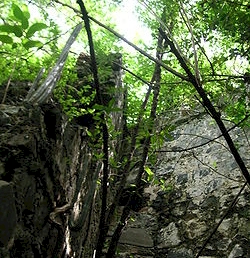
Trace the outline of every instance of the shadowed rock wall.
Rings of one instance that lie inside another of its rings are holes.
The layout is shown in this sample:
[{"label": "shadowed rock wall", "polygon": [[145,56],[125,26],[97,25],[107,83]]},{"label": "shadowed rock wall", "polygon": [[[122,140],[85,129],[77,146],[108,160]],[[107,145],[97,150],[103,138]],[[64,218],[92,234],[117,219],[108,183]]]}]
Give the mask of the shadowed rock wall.
[{"label": "shadowed rock wall", "polygon": [[[95,139],[89,137],[86,132],[86,127],[78,124],[74,121],[69,121],[59,104],[52,100],[45,104],[38,106],[32,106],[28,104],[17,104],[16,100],[20,101],[21,96],[12,101],[12,94],[16,97],[11,88],[5,105],[0,105],[0,209],[0,257],[6,258],[37,257],[51,258],[60,257],[92,257],[94,248],[96,242],[100,211],[100,193],[97,181],[102,171],[102,166],[98,156],[101,151],[101,146],[95,145]],[[111,86],[115,89],[115,105],[122,110],[111,114],[111,119],[115,127],[119,131],[123,125],[122,118],[123,96],[120,68],[113,71]],[[24,81],[23,89],[29,88]]]},{"label": "shadowed rock wall", "polygon": [[[168,140],[161,149],[167,151],[159,153],[157,164],[152,168],[157,178],[165,181],[162,188],[152,184],[145,189],[145,194],[151,197],[147,207],[133,213],[122,235],[119,248],[121,257],[129,257],[128,254],[133,255],[137,258],[141,257],[154,258],[166,257],[171,258],[194,258],[233,200],[244,184],[244,180],[239,169],[222,137],[215,138],[221,134],[210,117],[204,116],[199,119],[195,119],[181,124],[177,121],[178,127],[173,133],[173,138]],[[239,199],[207,245],[200,257],[213,258],[223,258],[250,257],[250,190],[246,186]],[[243,130],[235,127],[230,133],[233,138],[244,161],[250,168],[250,148],[249,143],[250,133],[249,129]],[[228,130],[234,125],[227,123]],[[180,118],[180,122],[188,120]]]}]

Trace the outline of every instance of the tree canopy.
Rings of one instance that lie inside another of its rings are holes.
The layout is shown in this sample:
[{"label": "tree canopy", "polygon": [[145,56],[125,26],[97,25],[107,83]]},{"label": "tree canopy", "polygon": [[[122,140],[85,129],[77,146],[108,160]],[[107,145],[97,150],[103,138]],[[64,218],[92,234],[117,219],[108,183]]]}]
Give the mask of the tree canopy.
[{"label": "tree canopy", "polygon": [[[250,53],[250,6],[246,0],[229,1],[198,0],[194,1],[138,0],[135,4],[134,14],[146,30],[151,32],[151,37],[140,35],[132,42],[127,39],[114,17],[118,10],[122,11],[125,4],[122,0],[112,1],[72,1],[68,0],[62,1],[32,0],[28,2],[17,0],[10,2],[6,0],[0,4],[2,12],[0,30],[0,81],[5,93],[1,103],[5,104],[11,81],[34,81],[39,71],[43,66],[48,71],[56,61],[68,36],[76,25],[83,21],[85,25],[72,48],[57,86],[53,94],[63,107],[70,119],[98,111],[98,116],[94,118],[101,121],[98,133],[102,132],[103,157],[104,167],[102,187],[103,200],[100,241],[97,247],[97,257],[103,246],[106,233],[106,203],[108,172],[108,167],[113,161],[109,154],[109,142],[116,138],[117,134],[107,118],[109,113],[116,112],[110,99],[105,108],[103,102],[98,95],[99,85],[105,83],[107,76],[110,72],[106,62],[111,54],[121,54],[123,64],[117,64],[123,71],[123,83],[126,96],[126,103],[123,111],[129,137],[130,150],[128,156],[113,165],[119,167],[123,171],[129,170],[132,165],[134,150],[142,145],[142,154],[138,173],[135,184],[138,188],[142,187],[144,181],[150,180],[154,177],[147,163],[147,157],[152,165],[155,160],[155,151],[160,149],[164,141],[171,139],[171,133],[176,125],[176,117],[195,116],[206,112],[214,118],[227,142],[246,180],[250,185],[250,176],[224,124],[228,120],[242,127],[249,127],[250,69],[249,65]],[[83,87],[79,86],[76,64],[80,53],[92,60],[92,68],[85,63],[80,64],[86,68],[83,78],[86,82]],[[122,228],[118,225],[110,244],[108,254],[113,255]],[[131,208],[128,204],[124,210],[120,226]],[[117,199],[126,179],[125,175],[117,194]],[[86,108],[96,98],[98,105]],[[90,80],[94,80],[95,90],[91,91]],[[138,26],[125,21],[132,27]],[[109,214],[115,213],[110,209]],[[93,136],[93,132],[88,133]]]},{"label": "tree canopy", "polygon": [[[249,6],[246,1],[186,1],[138,1],[134,15],[151,31],[152,39],[142,37],[135,40],[134,44],[153,57],[157,50],[158,30],[160,25],[176,45],[179,52],[186,60],[191,70],[198,75],[203,86],[210,98],[227,119],[239,122],[243,119],[247,112],[246,98],[247,92],[246,82],[249,65]],[[81,21],[81,16],[77,4],[70,1],[62,3],[58,1],[31,1],[28,6],[22,1],[15,1],[11,4],[6,1],[1,4],[4,10],[1,16],[2,24],[0,28],[1,51],[2,55],[1,66],[1,85],[11,75],[12,79],[27,79],[32,81],[39,68],[44,66],[48,68],[48,64],[53,63],[63,45],[64,34],[68,32],[73,26]],[[143,95],[147,89],[146,81],[150,83],[154,67],[154,61],[139,52],[131,51],[124,47],[123,39],[119,38],[103,27],[92,21],[91,25],[94,32],[95,51],[99,57],[104,53],[114,52],[121,52],[123,56],[123,62],[127,69],[133,73],[126,72],[123,79],[128,91],[128,108],[129,120],[133,121],[138,112]],[[166,114],[168,110],[175,110],[187,106],[192,109],[197,108],[200,104],[194,89],[185,78],[185,72],[166,42],[162,49],[162,62],[167,66],[183,76],[162,69],[161,80],[162,84],[157,112]],[[112,16],[118,9],[122,10],[124,4],[120,1],[103,1],[105,3],[88,1],[85,4],[89,15],[112,30],[119,29]],[[80,52],[88,52],[86,33],[82,32],[68,62],[59,87],[65,84],[74,77],[72,70],[75,60]],[[41,17],[35,17],[31,14],[35,11]],[[128,23],[128,27],[134,25]]]}]

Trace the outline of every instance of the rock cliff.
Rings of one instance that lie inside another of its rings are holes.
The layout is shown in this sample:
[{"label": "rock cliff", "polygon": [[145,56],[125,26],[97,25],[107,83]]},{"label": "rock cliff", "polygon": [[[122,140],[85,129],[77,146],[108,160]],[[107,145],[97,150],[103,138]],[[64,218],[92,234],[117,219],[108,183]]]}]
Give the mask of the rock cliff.
[{"label": "rock cliff", "polygon": [[[244,185],[244,180],[226,144],[217,127],[209,116],[206,115],[200,118],[193,119],[179,119],[178,125],[171,138],[167,140],[162,148],[158,153],[158,162],[152,169],[157,179],[162,182],[161,186],[152,184],[147,187],[144,194],[148,195],[150,199],[146,208],[132,214],[120,241],[120,257],[131,257],[125,255],[129,254],[135,257],[159,258],[163,257],[174,258],[191,258],[196,256],[221,219],[228,212],[216,232],[208,242],[199,257],[214,258],[223,258],[250,257],[250,224],[249,215],[250,205],[249,201],[250,195],[249,188]],[[250,155],[249,141],[250,133],[249,128],[244,130],[236,127],[232,124],[227,123],[228,128],[244,160],[249,168],[250,164]],[[242,191],[235,205],[228,211],[229,207],[242,189]]]}]

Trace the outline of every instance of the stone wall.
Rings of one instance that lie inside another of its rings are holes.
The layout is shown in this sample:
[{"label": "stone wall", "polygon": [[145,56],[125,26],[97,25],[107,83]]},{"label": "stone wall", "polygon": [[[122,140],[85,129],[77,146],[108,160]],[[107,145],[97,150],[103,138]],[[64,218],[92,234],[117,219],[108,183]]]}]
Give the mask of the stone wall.
[{"label": "stone wall", "polygon": [[[208,237],[224,214],[244,184],[244,180],[235,161],[222,137],[217,137],[221,134],[210,117],[204,116],[199,119],[179,119],[187,122],[180,124],[172,134],[173,138],[167,140],[158,155],[158,163],[152,168],[158,180],[163,180],[162,187],[152,184],[145,189],[145,195],[151,197],[147,207],[133,213],[122,235],[119,248],[120,252],[119,257],[136,257],[159,258],[163,257],[174,258],[190,258],[195,257]],[[206,246],[200,257],[213,258],[223,258],[250,257],[250,194],[249,189],[246,185],[236,204],[230,211],[212,238]],[[230,132],[243,159],[250,168],[250,148],[249,143],[250,133],[249,128],[245,130],[236,127]],[[228,123],[226,127],[231,128],[233,124]]]},{"label": "stone wall", "polygon": [[[88,135],[85,126],[75,120],[69,121],[58,102],[52,99],[45,104],[37,105],[22,102],[30,86],[29,82],[22,82],[20,89],[13,92],[14,87],[10,87],[5,105],[0,105],[0,231],[0,258],[42,257],[47,258],[65,257],[77,257],[92,258],[97,238],[100,213],[100,187],[97,183],[98,179],[102,174],[102,166],[99,155],[102,150],[101,144],[95,144],[98,140]],[[121,73],[120,69],[113,69],[112,80],[109,84],[113,89],[113,95],[117,98],[113,105],[121,109],[110,115],[114,128],[118,131],[123,127],[122,110],[124,102],[124,94],[121,81]],[[95,125],[92,120],[90,130],[95,130]],[[88,115],[83,119],[90,119]],[[4,93],[0,90],[0,96]]]},{"label": "stone wall", "polygon": [[[68,123],[66,118],[62,115],[60,107],[53,103],[30,109],[23,107],[5,106],[5,110],[1,107],[2,115],[8,116],[8,123],[3,124],[1,128],[1,180],[0,197],[11,205],[1,205],[0,219],[1,225],[5,225],[0,241],[2,249],[0,257],[60,257],[64,251],[77,253],[78,257],[84,237],[73,244],[69,242],[71,232],[69,228],[70,222],[75,223],[83,212],[82,207],[77,206],[78,199],[85,198],[91,187],[91,183],[96,173],[91,162],[92,152],[88,145],[88,140],[81,128]],[[90,216],[92,204],[89,202],[88,213],[84,215],[86,220]],[[8,113],[11,108],[16,108],[15,113]],[[85,225],[82,221],[82,229],[87,231]],[[79,230],[75,229],[78,234],[75,234],[76,239],[80,234]],[[82,195],[76,196],[79,189]],[[8,191],[8,199],[4,197]]]}]

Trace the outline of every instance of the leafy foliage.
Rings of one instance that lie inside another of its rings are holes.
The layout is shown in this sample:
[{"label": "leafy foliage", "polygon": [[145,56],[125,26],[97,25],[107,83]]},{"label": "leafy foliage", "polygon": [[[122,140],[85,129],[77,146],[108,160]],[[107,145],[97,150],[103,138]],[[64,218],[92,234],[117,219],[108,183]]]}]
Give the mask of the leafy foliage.
[{"label": "leafy foliage", "polygon": [[[55,41],[51,44],[46,43],[48,42],[56,35],[60,32],[54,27],[49,27],[53,24],[45,22],[36,22],[32,16],[27,5],[23,4],[22,1],[17,1],[10,4],[6,4],[1,17],[3,24],[0,25],[0,32],[1,52],[2,53],[0,70],[3,71],[0,80],[1,85],[9,79],[16,80],[25,80],[32,81],[42,66],[46,64],[47,60],[51,63],[51,55],[42,54],[43,51],[59,49],[54,47],[56,43]],[[45,49],[47,45],[49,48]]]},{"label": "leafy foliage", "polygon": [[[92,63],[86,32],[83,31],[76,47],[69,57],[54,95],[61,104],[69,118],[78,121],[87,117],[95,127],[86,134],[92,139],[98,139],[98,148],[101,148],[100,142],[111,143],[106,153],[96,153],[97,159],[103,159],[116,172],[115,176],[110,176],[110,186],[120,183],[121,192],[125,186],[127,174],[133,166],[137,166],[138,172],[135,185],[141,187],[141,182],[159,184],[165,192],[174,189],[162,179],[156,178],[151,167],[157,163],[157,157],[155,153],[165,142],[173,139],[171,132],[176,128],[177,120],[195,115],[208,110],[217,112],[210,115],[232,121],[240,126],[249,126],[249,75],[249,25],[250,21],[249,5],[245,0],[229,1],[198,0],[198,1],[141,0],[137,7],[137,14],[146,27],[150,29],[152,36],[150,40],[144,38],[136,39],[136,44],[143,51],[132,53],[121,46],[121,40],[111,31],[117,29],[112,19],[112,14],[123,1],[99,1],[84,1],[90,17],[105,21],[103,28],[92,21],[91,27],[94,38],[93,46],[97,57],[97,63]],[[61,24],[57,24],[58,20],[52,20],[47,11],[47,7],[64,14],[65,26],[72,27],[81,20],[82,16],[77,10],[78,6],[70,1],[29,1],[41,10],[41,20],[33,19],[29,6],[23,4],[24,1],[15,0],[12,4],[4,0],[5,7],[1,17],[0,33],[1,53],[0,71],[1,75],[0,81],[1,85],[9,79],[32,81],[41,67],[50,67],[60,53]],[[124,69],[123,82],[126,95],[126,102],[123,110],[114,109],[115,101],[113,97],[117,93],[108,91],[112,83],[110,77],[112,70],[112,53],[122,53]],[[123,132],[117,132],[109,115],[121,111],[126,119]],[[93,65],[98,66],[98,80],[103,87],[102,94],[107,97],[104,105],[96,101],[98,92],[93,77]],[[140,53],[144,52],[152,56],[156,56],[155,62]],[[107,128],[106,139],[101,139],[102,128]],[[114,207],[119,200],[119,188],[114,198]],[[140,155],[140,161],[135,160],[134,153]],[[122,150],[111,144],[120,140],[117,144]],[[129,200],[125,208],[130,209]],[[132,193],[139,195],[136,188]],[[208,109],[207,103],[213,108]],[[164,66],[172,69],[163,69]]]},{"label": "leafy foliage", "polygon": [[[43,44],[40,40],[36,40],[32,39],[32,36],[37,32],[47,28],[48,26],[44,23],[35,23],[31,25],[29,24],[30,14],[28,10],[28,7],[24,5],[23,8],[25,10],[21,10],[19,6],[13,3],[12,6],[11,11],[13,13],[9,15],[9,21],[5,21],[5,24],[4,24],[0,26],[0,31],[7,34],[4,34],[0,35],[0,40],[4,43],[8,44],[12,44],[12,49],[17,48],[19,44],[27,50],[30,48],[37,47],[37,48],[42,46]],[[11,37],[10,34],[14,34],[15,37]]]}]

